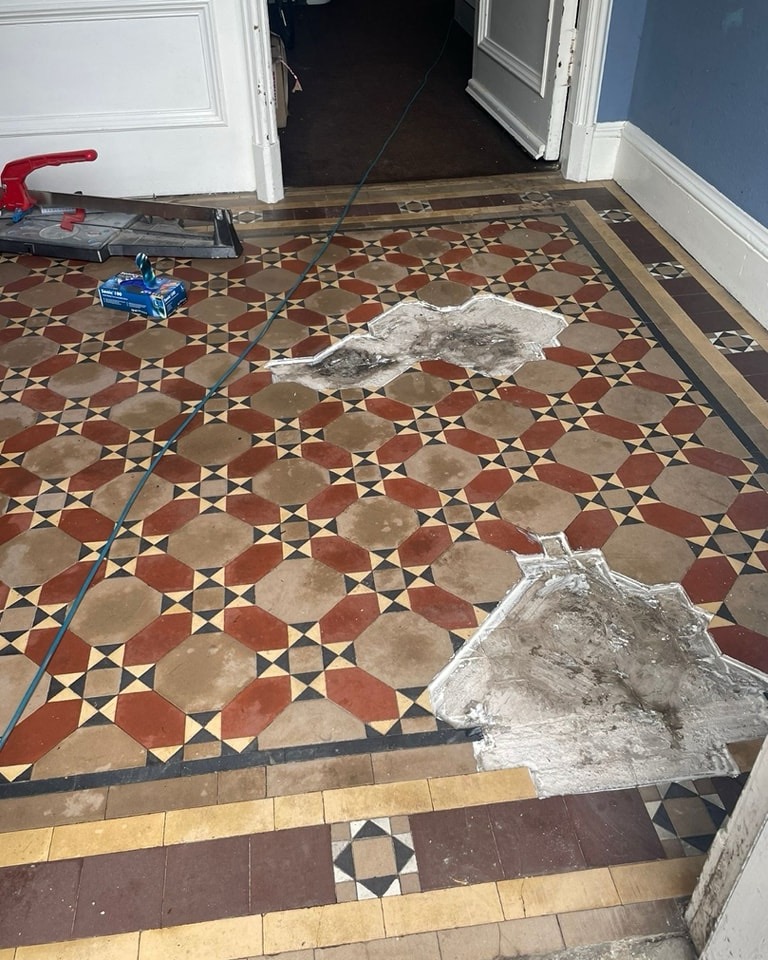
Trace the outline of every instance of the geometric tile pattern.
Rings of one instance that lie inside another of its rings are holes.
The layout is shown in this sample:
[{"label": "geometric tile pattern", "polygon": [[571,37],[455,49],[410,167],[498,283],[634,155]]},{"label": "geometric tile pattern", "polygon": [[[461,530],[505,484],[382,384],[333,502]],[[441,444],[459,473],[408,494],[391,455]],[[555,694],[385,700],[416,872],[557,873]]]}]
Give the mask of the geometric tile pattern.
[{"label": "geometric tile pattern", "polygon": [[375,898],[420,891],[418,872],[408,818],[402,816],[358,820],[332,826],[332,848],[337,902]]},{"label": "geometric tile pattern", "polygon": [[[401,215],[393,202],[377,226],[347,224],[258,344],[162,459],[94,578],[84,612],[70,624],[46,670],[46,688],[0,753],[0,788],[6,796],[61,788],[53,770],[110,782],[265,761],[280,762],[282,749],[331,750],[317,713],[343,722],[345,751],[362,751],[384,736],[405,747],[448,736],[435,719],[426,690],[434,661],[460,648],[498,601],[498,588],[464,567],[480,546],[491,570],[539,547],[526,533],[564,529],[573,548],[601,548],[614,569],[643,581],[680,580],[693,601],[712,614],[712,634],[726,654],[759,669],[768,666],[765,529],[768,524],[768,479],[763,461],[704,385],[685,369],[595,249],[566,189],[504,196],[502,212],[483,213],[489,198],[432,199]],[[266,208],[237,262],[174,260],[159,266],[188,285],[188,302],[163,324],[94,305],[97,283],[129,265],[118,257],[100,265],[19,254],[0,263],[0,433],[3,461],[0,471],[0,658],[22,658],[2,699],[17,703],[31,669],[39,665],[124,502],[127,474],[136,477],[276,306],[318,249],[322,231],[273,225],[279,211]],[[475,294],[494,294],[560,313],[569,321],[562,343],[505,381],[430,359],[381,390],[347,388],[324,394],[290,384],[271,384],[266,360],[313,355],[400,302],[414,297],[436,306],[458,306]],[[650,264],[678,262],[635,219],[598,216],[624,204],[606,188],[589,189],[596,220]],[[172,666],[188,650],[193,681],[188,698],[173,687]],[[739,327],[710,305],[696,322],[711,332]],[[206,643],[219,652],[220,683],[205,691]],[[659,282],[684,306],[692,277],[664,276]],[[426,661],[406,638],[430,637]],[[758,390],[763,382],[752,366],[743,375]]]}]

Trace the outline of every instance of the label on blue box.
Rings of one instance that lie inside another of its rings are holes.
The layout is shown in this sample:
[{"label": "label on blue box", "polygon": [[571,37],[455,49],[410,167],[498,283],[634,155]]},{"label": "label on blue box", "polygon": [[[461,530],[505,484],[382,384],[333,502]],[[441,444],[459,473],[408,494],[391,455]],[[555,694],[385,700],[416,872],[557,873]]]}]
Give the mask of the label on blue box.
[{"label": "label on blue box", "polygon": [[183,282],[167,275],[158,275],[154,285],[148,287],[141,274],[122,272],[110,278],[98,286],[98,294],[101,305],[108,308],[132,312],[149,317],[164,319],[171,315],[175,308],[187,300],[187,291]]}]

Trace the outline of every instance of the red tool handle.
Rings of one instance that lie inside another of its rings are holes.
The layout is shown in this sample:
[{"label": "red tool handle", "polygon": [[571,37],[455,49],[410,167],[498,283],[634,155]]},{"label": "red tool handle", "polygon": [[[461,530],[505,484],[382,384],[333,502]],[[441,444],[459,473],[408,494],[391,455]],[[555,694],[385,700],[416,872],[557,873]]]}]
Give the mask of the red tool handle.
[{"label": "red tool handle", "polygon": [[0,208],[7,210],[27,210],[34,206],[36,202],[28,192],[25,183],[26,176],[34,170],[48,166],[57,166],[61,164],[95,160],[99,154],[93,149],[64,152],[39,155],[14,160],[7,163],[0,174]]}]

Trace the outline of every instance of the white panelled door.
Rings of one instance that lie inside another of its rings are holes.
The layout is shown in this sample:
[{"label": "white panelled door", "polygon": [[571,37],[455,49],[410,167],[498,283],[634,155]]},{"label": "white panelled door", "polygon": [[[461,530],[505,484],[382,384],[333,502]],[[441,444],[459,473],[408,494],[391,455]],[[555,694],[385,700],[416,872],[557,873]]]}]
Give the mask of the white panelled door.
[{"label": "white panelled door", "polygon": [[483,107],[536,159],[557,160],[560,154],[576,29],[576,17],[579,0],[478,0],[475,27],[475,42],[472,77],[466,91]]}]

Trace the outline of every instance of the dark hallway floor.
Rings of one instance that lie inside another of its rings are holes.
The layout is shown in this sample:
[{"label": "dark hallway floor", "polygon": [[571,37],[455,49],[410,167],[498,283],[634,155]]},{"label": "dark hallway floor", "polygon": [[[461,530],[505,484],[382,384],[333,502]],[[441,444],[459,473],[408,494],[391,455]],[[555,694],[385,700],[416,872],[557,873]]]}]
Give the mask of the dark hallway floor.
[{"label": "dark hallway floor", "polygon": [[[296,40],[286,59],[300,80],[303,90],[290,96],[288,125],[280,134],[285,184],[294,187],[357,183],[440,51],[453,16],[453,0],[389,0],[385,3],[363,3],[358,0],[335,0],[323,6],[296,5]],[[551,170],[553,165],[532,160],[515,142],[464,90],[472,70],[472,39],[454,21],[443,56],[405,122],[370,177],[370,182],[391,182],[466,177]]]}]

